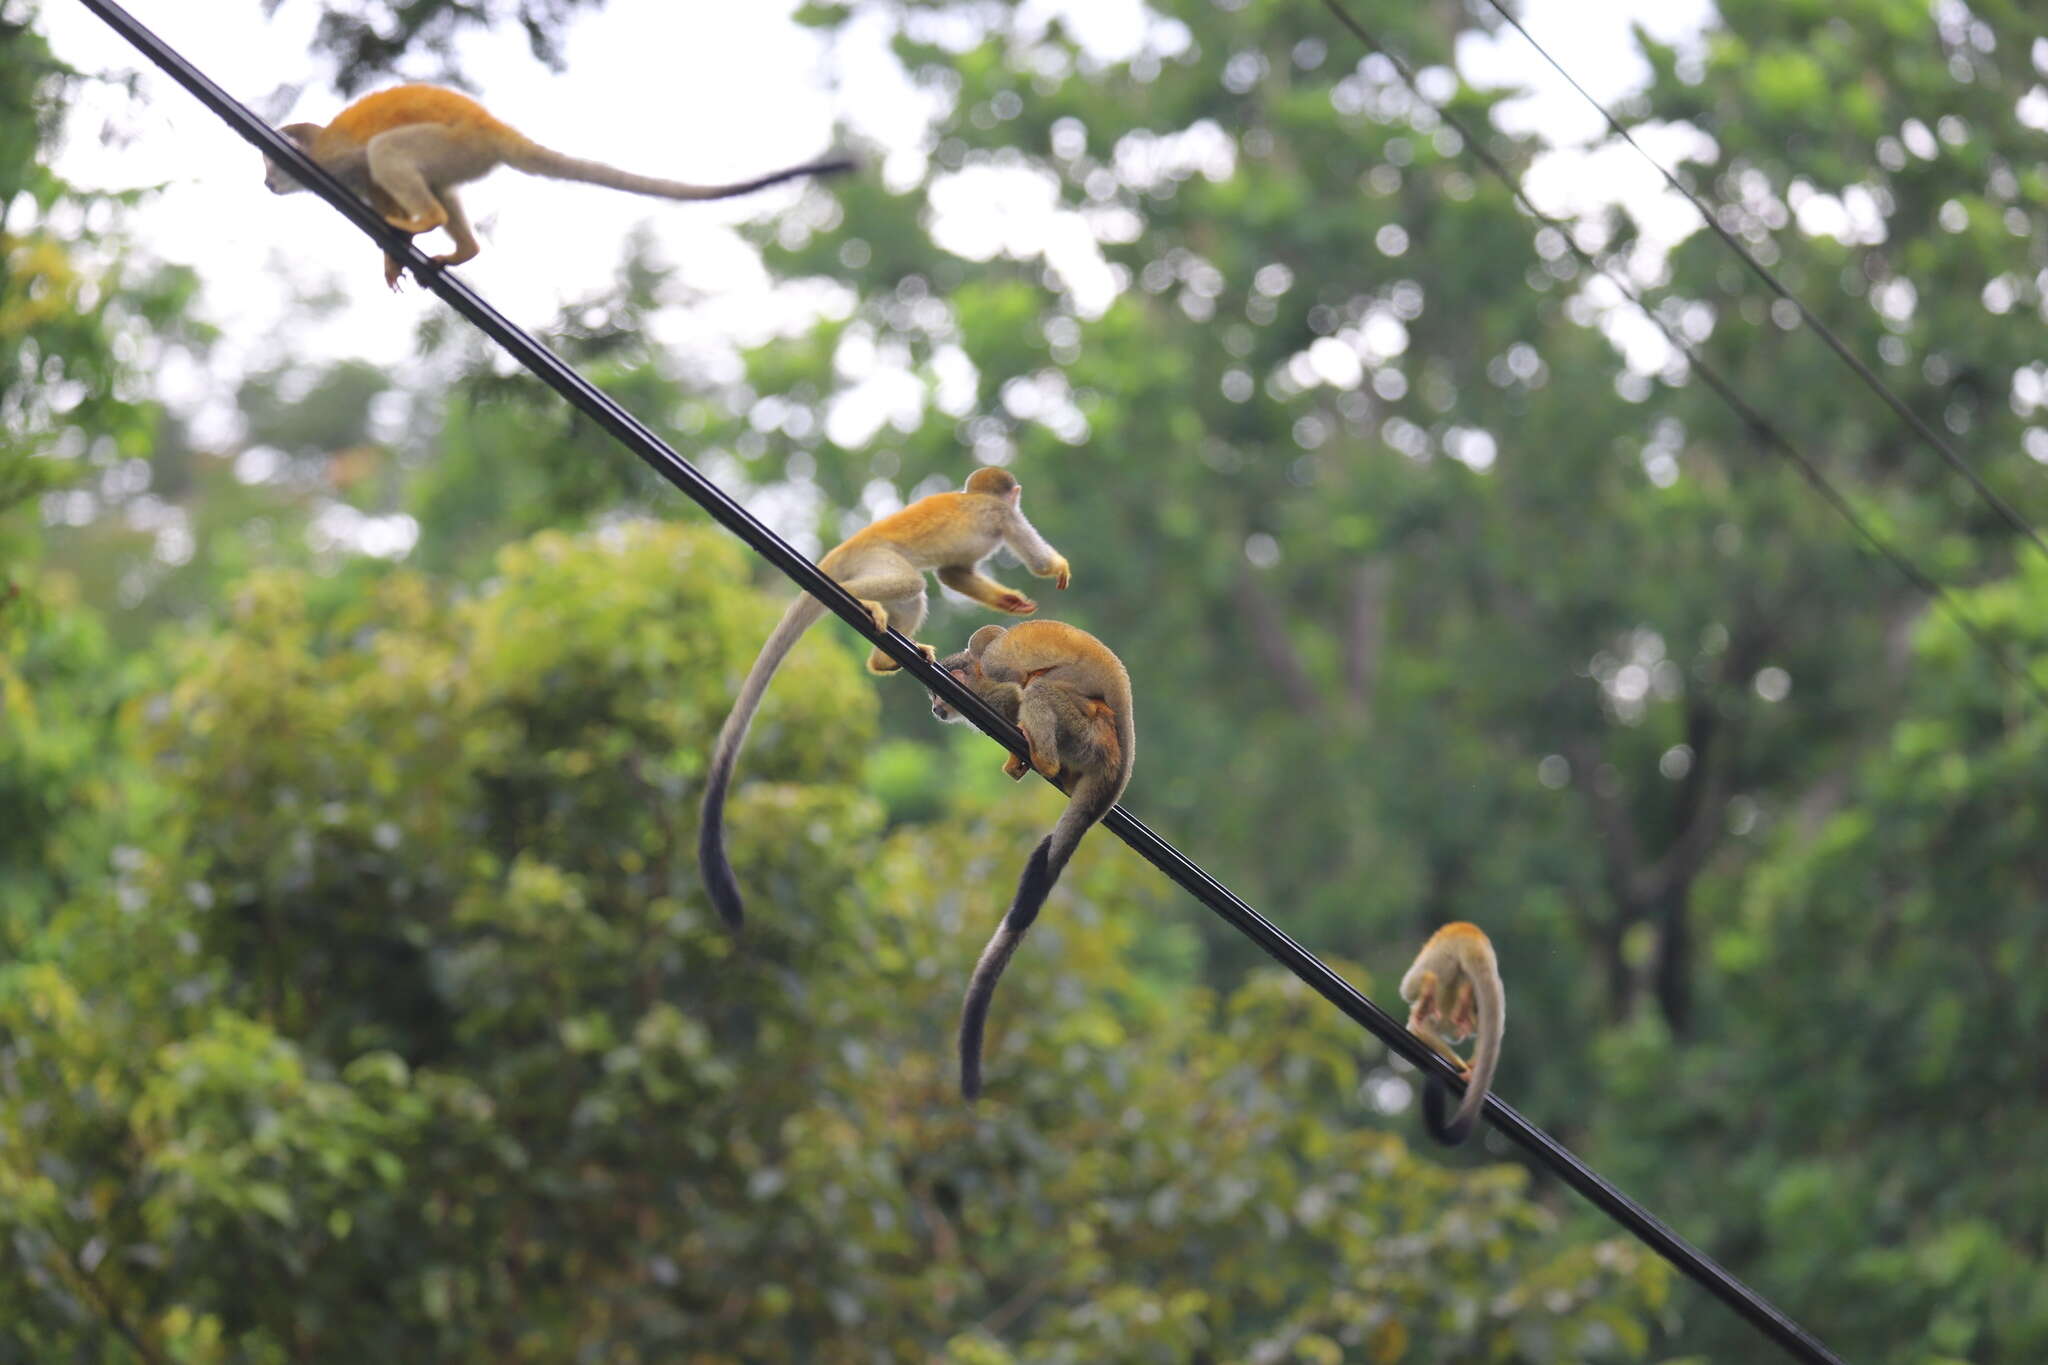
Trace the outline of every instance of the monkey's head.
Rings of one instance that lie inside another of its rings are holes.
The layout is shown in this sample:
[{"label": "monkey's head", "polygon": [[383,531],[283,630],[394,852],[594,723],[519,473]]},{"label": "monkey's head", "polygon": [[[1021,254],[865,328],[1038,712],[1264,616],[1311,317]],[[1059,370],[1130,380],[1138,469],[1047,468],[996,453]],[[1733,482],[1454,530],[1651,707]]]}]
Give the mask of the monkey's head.
[{"label": "monkey's head", "polygon": [[[936,660],[936,665],[977,696],[985,696],[984,686],[987,680],[980,658],[992,642],[1005,634],[1006,628],[999,625],[988,625],[977,630],[962,651]],[[943,722],[963,722],[965,718],[960,712],[934,693],[932,699],[932,712],[935,718]],[[1002,472],[985,470],[978,473]]]},{"label": "monkey's head", "polygon": [[984,467],[974,471],[965,484],[966,492],[1001,498],[1015,503],[1021,495],[1021,484],[1009,471],[995,467]]},{"label": "monkey's head", "polygon": [[[276,194],[287,194],[302,190],[306,187],[291,175],[287,170],[266,154],[264,158],[266,187]],[[310,155],[315,138],[322,129],[320,125],[312,123],[296,123],[281,127],[277,131]]]}]

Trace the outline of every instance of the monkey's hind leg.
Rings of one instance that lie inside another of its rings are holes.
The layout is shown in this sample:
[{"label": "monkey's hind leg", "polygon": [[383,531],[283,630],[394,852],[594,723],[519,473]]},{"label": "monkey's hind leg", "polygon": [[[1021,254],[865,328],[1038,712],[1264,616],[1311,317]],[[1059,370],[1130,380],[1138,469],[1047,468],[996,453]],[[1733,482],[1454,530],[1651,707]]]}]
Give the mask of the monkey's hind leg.
[{"label": "monkey's hind leg", "polygon": [[370,139],[366,146],[370,179],[394,206],[384,209],[386,221],[396,228],[416,235],[448,224],[450,214],[431,185],[425,167],[446,159],[450,134],[435,124],[413,124],[389,130]]},{"label": "monkey's hind leg", "polygon": [[[445,268],[465,263],[480,254],[480,247],[461,203],[453,189],[442,191],[441,201],[447,210],[446,227],[455,244],[455,251],[432,257],[435,264]],[[385,282],[396,292],[400,286],[404,265],[399,259],[388,254],[385,258]]]},{"label": "monkey's hind leg", "polygon": [[1062,732],[1062,715],[1059,701],[1048,690],[1053,684],[1037,682],[1024,687],[1018,722],[1029,746],[1031,767],[1049,779],[1057,779],[1062,769],[1059,753],[1059,739]]},{"label": "monkey's hind leg", "polygon": [[[895,629],[911,637],[924,619],[926,601],[923,575],[909,560],[893,553],[867,559],[854,574],[840,580],[842,586],[868,610],[877,630]],[[876,647],[865,662],[869,672],[879,675],[900,671],[901,664]],[[937,659],[936,650],[919,642],[918,649],[928,661]]]},{"label": "monkey's hind leg", "polygon": [[1448,1020],[1449,1030],[1452,1036],[1462,1039],[1472,1037],[1478,1031],[1477,1008],[1473,984],[1469,978],[1461,979],[1455,993]]},{"label": "monkey's hind leg", "polygon": [[454,251],[434,257],[435,264],[446,267],[463,264],[480,254],[480,244],[475,236],[462,204],[453,188],[444,188],[439,198],[446,211],[446,228],[454,244]]}]

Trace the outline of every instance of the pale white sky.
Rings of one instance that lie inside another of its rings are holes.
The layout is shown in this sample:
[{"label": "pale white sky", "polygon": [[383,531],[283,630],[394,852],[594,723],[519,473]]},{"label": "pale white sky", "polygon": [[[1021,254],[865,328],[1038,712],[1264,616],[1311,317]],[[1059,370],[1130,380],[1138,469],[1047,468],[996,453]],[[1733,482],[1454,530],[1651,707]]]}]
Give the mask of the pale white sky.
[{"label": "pale white sky", "polygon": [[[795,0],[617,0],[569,24],[563,74],[541,68],[516,32],[469,35],[460,46],[463,65],[494,112],[546,145],[641,172],[697,181],[735,180],[815,156],[829,146],[836,116],[889,150],[878,172],[898,181],[922,168],[926,109],[888,53],[882,24],[858,19],[832,49],[789,18]],[[170,81],[147,68],[138,102],[102,85],[86,85],[55,166],[72,181],[111,189],[166,182],[130,216],[135,233],[165,259],[193,264],[205,282],[200,304],[229,337],[214,376],[160,376],[192,397],[265,357],[280,335],[303,361],[359,356],[388,365],[412,354],[415,324],[439,303],[413,286],[396,298],[382,287],[379,252],[314,196],[270,196],[254,150]],[[728,204],[673,204],[501,171],[465,195],[485,248],[461,275],[517,323],[542,326],[563,302],[597,293],[608,285],[629,232],[642,223],[689,283],[715,293],[709,303],[664,311],[657,339],[678,349],[754,339],[801,322],[809,303],[772,294],[753,253],[727,226],[755,214],[792,211],[802,192],[783,187]],[[323,121],[342,105],[307,46],[315,6],[290,2],[269,22],[255,0],[131,0],[130,10],[235,95],[257,106],[282,85],[304,88],[289,117]],[[1648,74],[1632,51],[1629,24],[1642,21],[1666,41],[1692,36],[1711,13],[1705,0],[1532,0],[1524,19],[1533,33],[1603,100],[1625,93]],[[1693,230],[1693,215],[1625,148],[1590,155],[1565,151],[1538,164],[1529,187],[1548,210],[1571,211],[1623,197],[1673,239]],[[1512,31],[1497,39],[1468,38],[1456,56],[1468,79],[1534,90],[1505,116],[1517,128],[1538,126],[1564,147],[1598,136],[1600,121]],[[1035,239],[1059,254],[1091,251],[1045,194],[941,194],[941,241],[1029,248]],[[140,55],[72,0],[44,0],[42,23],[60,57],[85,71],[142,67]],[[1109,56],[1132,50],[1145,31],[1137,0],[1028,0],[1032,11],[1059,14],[1085,43]],[[334,281],[349,303],[332,321],[308,320],[292,289]],[[1299,26],[1349,62],[1352,44],[1314,5],[1300,6]],[[1651,132],[1650,146],[1667,159],[1695,135]],[[103,143],[106,125],[128,136]]]}]

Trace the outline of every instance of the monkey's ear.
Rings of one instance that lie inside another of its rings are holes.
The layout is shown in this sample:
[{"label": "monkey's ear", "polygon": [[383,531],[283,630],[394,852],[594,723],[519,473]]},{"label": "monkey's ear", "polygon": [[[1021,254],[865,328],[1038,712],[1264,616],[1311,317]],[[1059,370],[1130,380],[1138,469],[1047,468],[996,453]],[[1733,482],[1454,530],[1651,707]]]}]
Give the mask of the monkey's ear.
[{"label": "monkey's ear", "polygon": [[1006,628],[1000,625],[991,624],[978,629],[970,638],[967,645],[967,652],[978,660],[990,645],[1006,633]]}]

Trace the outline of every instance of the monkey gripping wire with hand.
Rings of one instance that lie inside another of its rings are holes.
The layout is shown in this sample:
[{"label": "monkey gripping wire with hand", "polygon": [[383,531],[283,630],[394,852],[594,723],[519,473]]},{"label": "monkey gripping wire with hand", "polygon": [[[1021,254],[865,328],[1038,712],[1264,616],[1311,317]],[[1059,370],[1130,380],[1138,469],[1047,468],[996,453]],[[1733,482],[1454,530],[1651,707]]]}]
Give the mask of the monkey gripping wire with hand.
[{"label": "monkey gripping wire with hand", "polygon": [[[971,692],[930,662],[899,632],[878,633],[866,611],[838,584],[761,523],[622,407],[412,245],[410,237],[388,226],[374,210],[215,84],[112,0],[79,0],[197,99],[412,270],[417,279],[747,544],[978,727],[1018,756],[1026,757],[1023,737]],[[1138,853],[1410,1064],[1462,1094],[1463,1083],[1456,1069],[1311,953],[1119,805],[1101,822]],[[1768,1301],[1671,1230],[1496,1096],[1488,1096],[1484,1112],[1508,1140],[1765,1333],[1795,1359],[1815,1365],[1843,1365],[1839,1358]]]}]

